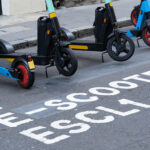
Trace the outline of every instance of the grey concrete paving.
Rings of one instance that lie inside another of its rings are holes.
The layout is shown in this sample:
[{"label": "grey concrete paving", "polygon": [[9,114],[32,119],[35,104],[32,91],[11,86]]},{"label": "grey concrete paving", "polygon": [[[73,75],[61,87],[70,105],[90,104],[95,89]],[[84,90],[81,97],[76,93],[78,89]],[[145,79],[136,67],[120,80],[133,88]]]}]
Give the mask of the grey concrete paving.
[{"label": "grey concrete paving", "polygon": [[[76,74],[69,78],[64,77],[58,74],[57,70],[54,67],[49,69],[49,78],[45,79],[44,67],[37,67],[36,72],[36,80],[32,90],[24,90],[19,87],[16,82],[3,77],[0,78],[0,107],[4,107],[0,112],[0,144],[3,150],[50,150],[101,150],[146,150],[150,149],[149,138],[150,138],[149,134],[150,96],[150,88],[148,82],[133,80],[129,80],[129,82],[134,84],[134,88],[128,89],[117,89],[121,92],[113,96],[104,95],[102,96],[90,93],[89,89],[96,87],[105,87],[110,88],[109,83],[113,81],[125,81],[124,78],[133,75],[137,74],[150,81],[150,77],[142,75],[143,72],[150,71],[149,47],[148,47],[140,40],[141,48],[136,47],[135,55],[130,60],[121,63],[115,62],[105,55],[105,63],[101,62],[100,52],[75,52],[79,61],[79,68]],[[86,95],[75,96],[79,99],[83,101],[90,96],[98,96],[98,100],[93,102],[74,102],[78,105],[73,109],[67,110],[65,111],[60,109],[61,106],[66,108],[68,105],[51,106],[45,105],[49,100],[60,100],[63,102],[73,102],[68,100],[67,95],[76,93],[87,93],[87,97]],[[114,120],[109,123],[91,123],[90,119],[87,123],[82,117],[82,120],[77,119],[76,114],[87,111],[98,111],[98,114],[90,114],[85,116],[95,120],[104,119],[104,116],[113,116]],[[19,121],[28,118],[32,119],[31,122],[22,124],[17,127],[12,127],[3,120],[8,118],[6,117],[2,118],[2,114],[10,112],[15,113],[9,117],[17,116]],[[117,112],[110,113],[96,109],[99,105],[108,108],[123,112],[135,109],[131,114],[125,117],[120,116]],[[53,139],[61,135],[70,135],[68,139],[57,142],[53,144],[43,144],[49,141],[41,138],[42,135],[49,139]],[[128,99],[138,103],[138,106],[132,105],[120,105],[118,101],[121,99]],[[25,130],[41,126],[44,128],[40,130],[34,131],[34,135],[29,135],[29,137],[25,135]],[[52,122],[60,120],[68,120],[72,123],[62,123],[60,128],[56,125],[52,127]],[[88,129],[84,126],[84,132],[79,131],[80,127],[77,123],[89,125],[90,129]],[[36,47],[25,49],[18,52],[36,52]],[[28,113],[41,107],[46,108],[46,110],[36,113]],[[51,131],[55,134],[47,136],[51,132],[42,133],[46,131]],[[148,105],[142,105],[143,107],[139,107],[139,103],[146,104]],[[67,126],[71,124],[76,124],[76,126]],[[93,37],[89,37],[85,39],[93,39]],[[103,92],[111,92],[103,90]],[[76,134],[72,132],[76,130]],[[36,135],[40,134],[37,138]]]},{"label": "grey concrete paving", "polygon": [[[17,45],[19,43],[24,43],[31,42],[29,41],[35,42],[37,38],[37,25],[36,21],[38,17],[45,15],[47,16],[47,12],[41,12],[37,13],[18,16],[9,16],[11,17],[5,16],[0,16],[0,37],[5,40],[13,44],[13,45]],[[57,11],[58,16],[61,26],[62,26],[75,32],[82,30],[91,28],[93,24],[94,18],[95,9],[99,6],[101,6],[104,4],[94,4],[96,5],[91,5],[78,7],[70,8],[65,8],[58,10]],[[113,3],[118,20],[118,21],[122,21],[129,20],[130,18],[130,14],[134,6],[138,4],[140,0],[120,0],[113,2]]]}]

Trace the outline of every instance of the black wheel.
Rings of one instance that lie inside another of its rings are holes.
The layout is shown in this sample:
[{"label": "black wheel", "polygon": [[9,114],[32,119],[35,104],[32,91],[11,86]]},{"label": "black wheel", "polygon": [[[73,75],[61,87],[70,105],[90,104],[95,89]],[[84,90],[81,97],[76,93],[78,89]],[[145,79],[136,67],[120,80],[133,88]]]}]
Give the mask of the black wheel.
[{"label": "black wheel", "polygon": [[149,32],[147,27],[145,27],[142,32],[142,38],[146,45],[150,46],[150,32]]},{"label": "black wheel", "polygon": [[19,79],[18,82],[21,87],[27,89],[31,88],[33,84],[35,79],[35,75],[33,71],[32,73],[29,68],[25,63],[21,62],[17,63],[17,64],[15,68],[17,71],[19,75]]},{"label": "black wheel", "polygon": [[59,56],[56,56],[56,61],[55,59],[57,70],[58,68],[59,73],[65,76],[71,76],[76,72],[78,65],[77,59],[76,58],[71,49],[67,48],[63,48],[61,51]]},{"label": "black wheel", "polygon": [[129,37],[122,33],[120,35],[121,44],[117,43],[116,37],[115,36],[111,38],[108,42],[107,46],[107,50],[110,57],[116,61],[125,61],[129,59],[133,55],[135,50],[135,46],[133,42]]},{"label": "black wheel", "polygon": [[138,19],[138,15],[139,15],[136,8],[134,8],[131,13],[131,21],[134,26],[138,25],[137,24]]}]

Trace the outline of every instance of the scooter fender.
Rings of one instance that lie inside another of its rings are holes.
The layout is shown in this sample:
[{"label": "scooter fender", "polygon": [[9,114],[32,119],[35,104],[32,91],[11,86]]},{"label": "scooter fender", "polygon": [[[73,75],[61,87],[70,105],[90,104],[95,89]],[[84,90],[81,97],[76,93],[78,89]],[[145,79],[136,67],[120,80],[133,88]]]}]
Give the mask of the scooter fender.
[{"label": "scooter fender", "polygon": [[65,38],[65,40],[70,41],[75,40],[75,38],[74,34],[67,29],[62,27],[61,30],[62,33]]},{"label": "scooter fender", "polygon": [[[113,31],[109,36],[108,34],[107,41],[116,35],[115,34]],[[125,34],[125,32],[118,30],[117,32],[120,34]]]},{"label": "scooter fender", "polygon": [[144,27],[143,25],[142,30],[146,27],[147,27],[149,32],[150,32],[150,19],[147,19],[145,22]]},{"label": "scooter fender", "polygon": [[7,54],[14,53],[14,47],[9,43],[4,40],[0,39],[0,54]]},{"label": "scooter fender", "polygon": [[17,57],[12,63],[11,67],[14,68],[15,68],[18,63],[23,63],[27,65],[28,67],[28,62],[22,57]]}]

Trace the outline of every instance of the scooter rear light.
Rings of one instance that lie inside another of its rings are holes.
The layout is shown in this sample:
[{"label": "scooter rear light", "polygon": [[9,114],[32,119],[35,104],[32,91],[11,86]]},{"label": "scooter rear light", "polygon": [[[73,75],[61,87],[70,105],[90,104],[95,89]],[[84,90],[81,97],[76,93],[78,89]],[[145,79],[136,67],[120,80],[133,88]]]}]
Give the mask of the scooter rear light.
[{"label": "scooter rear light", "polygon": [[32,61],[32,57],[30,56],[28,56],[28,61]]}]

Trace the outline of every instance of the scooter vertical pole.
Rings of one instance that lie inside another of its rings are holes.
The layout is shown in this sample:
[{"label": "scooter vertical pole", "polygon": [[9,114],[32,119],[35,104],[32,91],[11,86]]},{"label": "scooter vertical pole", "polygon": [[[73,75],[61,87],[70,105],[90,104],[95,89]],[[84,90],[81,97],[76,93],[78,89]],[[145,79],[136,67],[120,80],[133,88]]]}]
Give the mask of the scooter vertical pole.
[{"label": "scooter vertical pole", "polygon": [[53,28],[57,39],[59,39],[60,35],[60,27],[57,17],[56,13],[52,0],[46,0],[47,8],[48,6],[49,17],[52,23]]},{"label": "scooter vertical pole", "polygon": [[105,0],[105,6],[109,15],[111,23],[113,23],[111,24],[115,26],[113,27],[115,27],[117,21],[116,16],[114,10],[112,6],[112,4],[111,0]]}]

